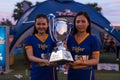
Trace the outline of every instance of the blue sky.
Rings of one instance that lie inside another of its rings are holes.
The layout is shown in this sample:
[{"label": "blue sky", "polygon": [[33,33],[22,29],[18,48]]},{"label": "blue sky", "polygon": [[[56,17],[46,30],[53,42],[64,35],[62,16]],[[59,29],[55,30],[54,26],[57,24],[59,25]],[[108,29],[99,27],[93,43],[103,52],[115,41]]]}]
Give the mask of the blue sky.
[{"label": "blue sky", "polygon": [[[103,16],[107,18],[112,24],[116,24],[120,25],[120,0],[75,0],[73,1],[79,2],[84,4],[89,3],[94,3],[94,2],[98,3],[98,6],[102,7],[102,12]],[[16,3],[19,2],[24,1],[22,0],[0,0],[0,7],[1,5],[0,10],[0,21],[1,19],[1,18],[5,18],[6,20],[6,18],[13,21],[13,18],[11,16],[13,12],[13,11],[15,8]],[[44,0],[26,0],[32,2],[34,4],[36,3],[34,2],[40,1],[38,2],[46,1]]]}]

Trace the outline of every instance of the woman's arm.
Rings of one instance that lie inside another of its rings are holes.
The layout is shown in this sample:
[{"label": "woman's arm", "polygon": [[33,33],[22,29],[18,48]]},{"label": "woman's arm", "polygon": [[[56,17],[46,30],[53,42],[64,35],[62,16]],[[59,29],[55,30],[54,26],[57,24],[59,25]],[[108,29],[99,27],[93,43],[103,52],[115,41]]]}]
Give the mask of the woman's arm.
[{"label": "woman's arm", "polygon": [[93,53],[92,56],[93,57],[89,60],[78,60],[74,61],[73,65],[81,65],[90,66],[97,65],[99,62],[99,58],[100,54],[97,50],[97,53]]},{"label": "woman's arm", "polygon": [[92,54],[92,58],[90,60],[82,61],[84,62],[79,64],[81,64],[89,66],[97,65],[99,62],[99,58],[100,54]]},{"label": "woman's arm", "polygon": [[47,59],[43,59],[35,57],[33,54],[33,49],[31,48],[27,48],[26,51],[27,55],[29,60],[40,64],[42,67],[42,64],[47,65],[49,65],[50,64],[48,60]]}]

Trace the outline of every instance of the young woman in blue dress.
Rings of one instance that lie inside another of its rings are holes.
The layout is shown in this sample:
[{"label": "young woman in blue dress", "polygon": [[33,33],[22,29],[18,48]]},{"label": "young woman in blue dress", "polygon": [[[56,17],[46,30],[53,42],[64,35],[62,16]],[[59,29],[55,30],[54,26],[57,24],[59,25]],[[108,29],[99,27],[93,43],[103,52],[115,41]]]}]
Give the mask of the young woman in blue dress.
[{"label": "young woman in blue dress", "polygon": [[28,36],[26,39],[26,46],[25,44],[26,51],[28,58],[31,62],[32,66],[31,72],[30,74],[31,80],[57,80],[57,77],[56,68],[53,66],[51,64],[48,60],[49,59],[49,55],[52,51],[55,43],[52,40],[49,34],[48,30],[48,26],[49,22],[47,16],[43,14],[38,14],[35,19],[34,27],[34,31],[32,35]]},{"label": "young woman in blue dress", "polygon": [[71,34],[68,38],[67,45],[68,49],[71,53],[74,59],[74,62],[69,64],[71,65],[70,66],[68,72],[68,80],[95,80],[94,71],[93,66],[98,64],[99,63],[100,49],[99,43],[97,38],[95,37],[97,36],[92,35],[90,31],[90,25],[91,27],[90,23],[91,25],[90,19],[87,13],[85,12],[81,12],[77,13],[74,19],[74,26],[72,36]]}]

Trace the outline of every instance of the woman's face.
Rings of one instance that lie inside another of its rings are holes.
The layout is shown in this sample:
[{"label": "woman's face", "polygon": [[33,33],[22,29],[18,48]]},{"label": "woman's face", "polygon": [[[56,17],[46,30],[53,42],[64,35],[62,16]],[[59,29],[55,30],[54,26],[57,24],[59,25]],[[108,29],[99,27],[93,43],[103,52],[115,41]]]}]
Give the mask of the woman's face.
[{"label": "woman's face", "polygon": [[48,24],[46,19],[44,18],[39,18],[37,19],[36,20],[35,25],[37,31],[39,31],[37,32],[41,34],[46,33],[47,27],[48,29]]},{"label": "woman's face", "polygon": [[83,33],[81,32],[86,32],[87,26],[88,28],[89,23],[85,16],[84,15],[81,15],[77,16],[75,23],[76,29],[79,31],[77,32]]}]

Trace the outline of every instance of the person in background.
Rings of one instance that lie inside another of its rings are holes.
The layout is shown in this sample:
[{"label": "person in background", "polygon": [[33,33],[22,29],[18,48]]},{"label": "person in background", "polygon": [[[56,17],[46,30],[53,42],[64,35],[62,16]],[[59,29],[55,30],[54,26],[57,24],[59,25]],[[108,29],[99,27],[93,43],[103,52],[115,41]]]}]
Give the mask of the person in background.
[{"label": "person in background", "polygon": [[115,52],[116,50],[116,42],[112,37],[111,40],[109,42],[109,52]]},{"label": "person in background", "polygon": [[98,64],[99,62],[100,51],[100,47],[99,42],[96,36],[92,35],[91,36],[90,28],[91,24],[90,19],[87,13],[85,12],[78,12],[75,17],[74,20],[74,27],[72,35],[71,34],[68,38],[67,45],[68,50],[71,52],[73,59],[74,57],[74,61],[73,63],[69,63],[70,67],[69,65],[68,76],[67,74],[68,80],[95,80],[95,76],[93,66]]},{"label": "person in background", "polygon": [[105,52],[108,52],[109,50],[109,43],[106,38],[105,40],[104,38],[103,44],[103,48]]},{"label": "person in background", "polygon": [[120,47],[120,42],[117,41],[116,44],[116,60],[119,61],[119,57]]},{"label": "person in background", "polygon": [[26,42],[25,47],[28,58],[31,62],[32,66],[30,77],[31,77],[31,80],[57,80],[57,77],[55,67],[52,66],[48,60],[49,56],[49,53],[51,53],[53,49],[55,43],[52,40],[49,34],[47,33],[49,33],[48,30],[48,26],[49,22],[47,16],[43,14],[38,14],[35,19],[34,28],[34,30],[33,35],[31,35],[26,38]]}]

